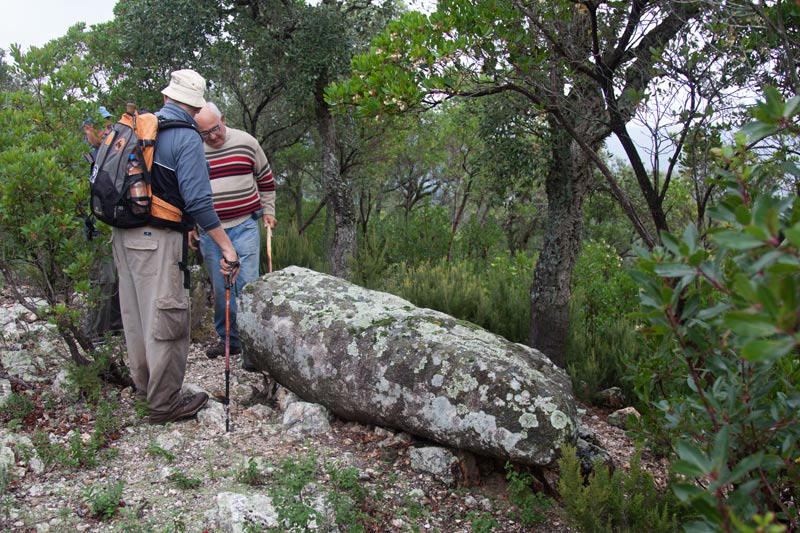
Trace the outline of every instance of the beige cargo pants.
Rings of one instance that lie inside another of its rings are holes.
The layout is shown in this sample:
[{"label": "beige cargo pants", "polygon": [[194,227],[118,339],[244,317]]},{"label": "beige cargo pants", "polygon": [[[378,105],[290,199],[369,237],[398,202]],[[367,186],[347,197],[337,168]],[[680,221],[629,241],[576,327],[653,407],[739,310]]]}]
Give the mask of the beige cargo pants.
[{"label": "beige cargo pants", "polygon": [[132,378],[140,395],[146,394],[150,422],[159,423],[172,419],[181,399],[180,393],[185,374],[190,337],[190,308],[188,292],[183,286],[183,273],[179,267],[183,250],[183,234],[174,230],[146,226],[132,229],[113,228],[113,253],[119,276],[120,307]]}]

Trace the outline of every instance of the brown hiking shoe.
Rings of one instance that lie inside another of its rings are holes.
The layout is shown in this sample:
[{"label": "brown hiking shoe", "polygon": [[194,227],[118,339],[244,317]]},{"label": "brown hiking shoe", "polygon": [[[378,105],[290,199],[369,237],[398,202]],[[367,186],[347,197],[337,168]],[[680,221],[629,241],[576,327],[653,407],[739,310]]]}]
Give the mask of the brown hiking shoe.
[{"label": "brown hiking shoe", "polygon": [[187,419],[196,415],[206,404],[209,398],[207,393],[203,392],[187,395],[182,398],[178,406],[173,412],[166,416],[154,418],[151,414],[150,421],[151,424],[160,424]]},{"label": "brown hiking shoe", "polygon": [[[206,354],[209,359],[214,359],[225,354],[225,344],[221,342],[216,345],[206,350]],[[236,355],[241,354],[241,346],[230,346],[229,351],[229,355]]]},{"label": "brown hiking shoe", "polygon": [[206,404],[209,398],[207,393],[203,392],[200,392],[195,394],[184,397],[176,410],[176,417],[172,420],[181,420],[195,416]]}]

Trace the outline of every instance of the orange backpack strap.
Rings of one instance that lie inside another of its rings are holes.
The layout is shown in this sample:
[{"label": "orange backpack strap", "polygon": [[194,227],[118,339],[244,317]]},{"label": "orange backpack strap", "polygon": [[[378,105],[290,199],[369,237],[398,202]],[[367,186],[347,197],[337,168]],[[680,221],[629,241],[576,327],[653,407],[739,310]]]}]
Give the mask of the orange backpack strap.
[{"label": "orange backpack strap", "polygon": [[159,126],[158,121],[158,117],[152,113],[136,113],[136,133],[138,137],[144,160],[145,168],[149,171],[152,167],[154,155],[154,148]]}]

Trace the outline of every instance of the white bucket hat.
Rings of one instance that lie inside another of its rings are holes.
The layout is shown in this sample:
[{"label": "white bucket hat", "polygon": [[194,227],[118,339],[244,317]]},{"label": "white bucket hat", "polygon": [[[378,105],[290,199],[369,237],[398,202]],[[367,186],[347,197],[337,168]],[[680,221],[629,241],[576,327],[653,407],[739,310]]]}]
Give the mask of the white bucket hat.
[{"label": "white bucket hat", "polygon": [[205,105],[204,94],[206,87],[205,79],[196,72],[189,69],[185,69],[172,72],[169,85],[160,92],[171,99],[184,104],[197,108],[201,108]]}]

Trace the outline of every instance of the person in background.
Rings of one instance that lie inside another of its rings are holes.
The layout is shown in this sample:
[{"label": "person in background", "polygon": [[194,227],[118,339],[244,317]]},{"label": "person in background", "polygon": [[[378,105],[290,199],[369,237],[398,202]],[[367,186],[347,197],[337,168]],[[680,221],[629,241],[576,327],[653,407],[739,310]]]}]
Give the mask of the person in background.
[{"label": "person in background", "polygon": [[96,112],[105,120],[103,126],[99,127],[95,125],[93,117],[89,117],[84,121],[82,126],[85,136],[86,141],[93,149],[87,156],[92,166],[98,149],[101,143],[111,130],[113,124],[112,115],[104,106],[100,106]]},{"label": "person in background", "polygon": [[[90,305],[85,331],[94,345],[103,344],[106,334],[119,335],[123,330],[120,309],[117,273],[113,261],[110,257],[102,257],[97,264],[91,280],[92,286],[98,289],[98,299]],[[96,112],[104,121],[102,127],[97,126],[92,117],[88,117],[82,124],[85,140],[92,148],[85,156],[90,164],[90,174],[92,169],[99,146],[109,133],[113,125],[112,115],[104,106],[100,106]],[[85,234],[90,241],[98,234],[90,217],[85,218]]]},{"label": "person in background", "polygon": [[205,79],[192,69],[172,71],[168,86],[162,90],[165,105],[155,114],[164,119],[184,121],[193,127],[173,127],[159,132],[151,170],[151,185],[154,196],[171,205],[182,214],[178,222],[159,217],[153,208],[148,224],[139,228],[112,228],[113,253],[120,280],[120,300],[130,371],[140,399],[146,399],[148,406],[148,421],[152,424],[161,424],[193,417],[209,400],[206,392],[182,394],[182,390],[186,369],[190,338],[190,309],[187,262],[188,233],[197,223],[221,249],[221,259],[218,267],[235,282],[238,271],[238,257],[214,210],[202,139],[198,134],[194,118],[204,105]]},{"label": "person in background", "polygon": [[[246,284],[258,278],[259,274],[260,238],[260,225],[275,227],[277,223],[275,216],[275,184],[269,161],[257,140],[246,132],[226,126],[225,117],[214,103],[209,102],[201,109],[196,118],[204,144],[205,155],[210,167],[210,180],[215,210],[240,259],[241,265],[236,284],[236,294]],[[200,249],[210,274],[214,296],[214,321],[219,342],[207,350],[207,356],[212,359],[224,354],[225,326],[225,289],[223,277],[214,266],[219,262],[221,251],[209,235],[202,231],[190,233],[190,242],[195,250],[194,242],[199,239]],[[230,298],[230,353],[235,355],[243,352],[236,322],[236,298]],[[244,354],[242,360],[244,369],[250,371],[257,370]]]}]

